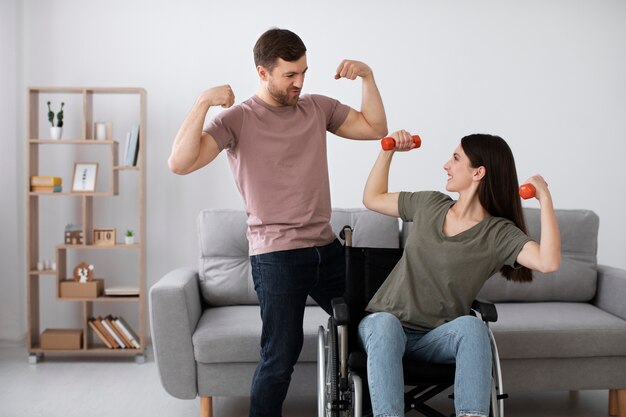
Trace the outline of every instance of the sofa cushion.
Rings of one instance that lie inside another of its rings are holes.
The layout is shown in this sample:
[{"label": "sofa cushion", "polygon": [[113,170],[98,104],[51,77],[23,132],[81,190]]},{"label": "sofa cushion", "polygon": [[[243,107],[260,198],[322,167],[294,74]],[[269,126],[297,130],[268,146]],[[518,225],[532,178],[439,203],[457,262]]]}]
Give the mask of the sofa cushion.
[{"label": "sofa cushion", "polygon": [[498,321],[490,325],[496,340],[501,359],[577,358],[622,356],[626,355],[626,321],[603,311],[589,303],[546,302],[538,303],[497,303]]},{"label": "sofa cushion", "polygon": [[[487,280],[478,297],[495,302],[510,301],[589,301],[594,297],[597,284],[597,242],[599,219],[595,213],[587,210],[556,210],[557,217],[561,234],[562,250],[561,264],[559,270],[553,273],[545,274],[534,271],[532,283],[518,283],[506,280],[499,273]],[[536,241],[540,241],[540,209],[526,208],[524,209],[529,235]]]},{"label": "sofa cushion", "polygon": [[339,209],[337,208],[333,210],[331,217],[331,225],[337,236],[345,225],[351,226],[353,230],[353,246],[364,247],[398,248],[400,244],[399,237],[399,223],[397,218],[384,215],[365,209]]},{"label": "sofa cushion", "polygon": [[199,271],[200,289],[205,300],[210,305],[223,305],[254,304],[258,303],[250,270],[248,250],[246,215],[244,211],[223,209],[216,210],[210,209],[201,211],[198,218],[198,230],[200,253]]},{"label": "sofa cushion", "polygon": [[[247,217],[244,211],[224,209],[205,209],[198,216],[198,232],[200,252],[199,271],[200,286],[203,297],[209,305],[215,306],[234,305],[258,305],[250,268],[247,236]],[[350,225],[355,229],[353,244],[360,246],[397,247],[399,243],[397,219],[362,209],[334,209],[331,218],[331,224],[336,234],[346,225]],[[316,304],[309,297],[309,304]]]},{"label": "sofa cushion", "polygon": [[[251,362],[256,363],[259,359],[261,331],[262,325],[259,306],[226,306],[206,309],[203,314],[193,335],[194,356],[197,362],[206,363]],[[307,306],[305,311],[303,328],[304,332],[304,343],[299,362],[317,362],[317,332],[320,325],[326,326],[329,315],[317,306]]]}]

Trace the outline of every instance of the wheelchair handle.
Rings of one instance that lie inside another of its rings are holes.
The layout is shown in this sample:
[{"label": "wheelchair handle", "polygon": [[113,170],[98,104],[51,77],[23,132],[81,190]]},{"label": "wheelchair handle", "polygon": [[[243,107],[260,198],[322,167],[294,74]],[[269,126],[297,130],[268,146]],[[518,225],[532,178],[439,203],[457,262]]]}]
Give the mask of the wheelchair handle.
[{"label": "wheelchair handle", "polygon": [[353,230],[350,225],[345,225],[342,229],[339,237],[345,241],[345,246],[352,247],[352,234]]}]

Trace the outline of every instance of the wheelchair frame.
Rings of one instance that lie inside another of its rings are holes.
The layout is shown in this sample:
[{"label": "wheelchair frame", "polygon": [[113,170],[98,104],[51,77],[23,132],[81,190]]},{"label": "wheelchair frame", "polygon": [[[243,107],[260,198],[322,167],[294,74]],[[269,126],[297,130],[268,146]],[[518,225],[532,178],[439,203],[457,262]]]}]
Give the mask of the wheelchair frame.
[{"label": "wheelchair frame", "polygon": [[[333,304],[333,315],[329,318],[327,327],[318,326],[318,417],[362,417],[365,391],[362,378],[348,366],[348,331],[349,313],[347,303],[342,299],[334,299]],[[497,321],[497,312],[494,304],[476,300],[472,304],[471,314],[479,313],[488,330],[492,353],[492,373],[490,417],[504,417],[504,400],[509,396],[503,392],[502,378],[497,344],[488,323]],[[405,413],[411,410],[415,410],[428,417],[445,417],[444,415],[423,403],[453,385],[454,379],[445,384],[429,384],[416,386],[405,392]],[[345,225],[339,237],[345,240],[346,246],[352,247],[352,229]]]}]

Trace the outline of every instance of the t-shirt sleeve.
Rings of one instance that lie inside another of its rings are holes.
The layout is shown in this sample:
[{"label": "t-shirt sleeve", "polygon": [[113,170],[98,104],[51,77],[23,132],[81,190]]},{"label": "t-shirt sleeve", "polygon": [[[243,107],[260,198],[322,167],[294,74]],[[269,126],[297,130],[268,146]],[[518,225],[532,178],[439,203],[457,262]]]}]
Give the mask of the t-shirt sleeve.
[{"label": "t-shirt sleeve", "polygon": [[403,221],[411,222],[413,221],[418,210],[432,210],[442,203],[450,199],[448,196],[442,193],[434,191],[421,191],[419,192],[400,192],[398,202],[398,210],[400,217]]},{"label": "t-shirt sleeve", "polygon": [[533,240],[510,221],[506,221],[496,236],[495,245],[499,259],[502,264],[515,268],[519,268],[521,266],[516,261],[519,254],[526,243]]},{"label": "t-shirt sleeve", "polygon": [[351,108],[335,99],[321,95],[310,95],[313,99],[322,109],[326,116],[326,128],[330,133],[335,133],[344,122],[346,119]]},{"label": "t-shirt sleeve", "polygon": [[202,131],[209,134],[215,139],[220,150],[229,149],[234,149],[238,142],[243,122],[243,110],[240,106],[236,106],[223,111],[216,115],[206,126]]}]

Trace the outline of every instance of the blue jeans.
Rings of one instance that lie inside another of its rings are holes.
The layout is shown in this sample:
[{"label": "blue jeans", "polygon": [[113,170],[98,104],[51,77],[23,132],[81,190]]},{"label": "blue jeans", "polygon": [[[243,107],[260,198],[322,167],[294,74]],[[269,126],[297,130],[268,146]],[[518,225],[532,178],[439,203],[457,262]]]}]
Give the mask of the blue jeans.
[{"label": "blue jeans", "polygon": [[456,416],[489,416],[491,385],[491,346],[487,328],[481,320],[473,316],[463,316],[429,331],[414,330],[403,327],[399,319],[390,313],[380,312],[367,315],[359,325],[359,338],[367,354],[367,375],[374,416],[404,416],[404,385],[402,367],[403,356],[423,361],[438,363],[456,363],[454,390]]},{"label": "blue jeans", "polygon": [[303,318],[306,301],[309,294],[326,312],[331,313],[331,299],[343,295],[345,284],[345,267],[344,248],[337,239],[327,246],[282,251],[251,256],[252,275],[260,306],[261,317],[263,323],[261,341],[260,360],[255,372],[251,387],[250,410],[250,417],[281,417],[283,403],[286,396],[294,366],[299,356],[303,342]]}]

